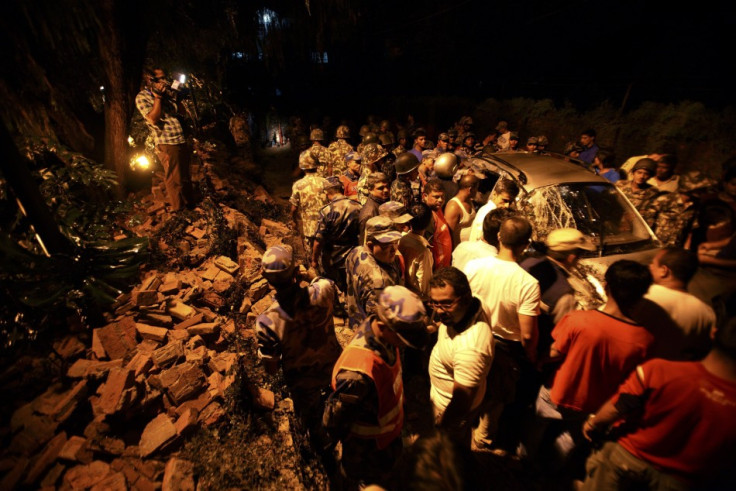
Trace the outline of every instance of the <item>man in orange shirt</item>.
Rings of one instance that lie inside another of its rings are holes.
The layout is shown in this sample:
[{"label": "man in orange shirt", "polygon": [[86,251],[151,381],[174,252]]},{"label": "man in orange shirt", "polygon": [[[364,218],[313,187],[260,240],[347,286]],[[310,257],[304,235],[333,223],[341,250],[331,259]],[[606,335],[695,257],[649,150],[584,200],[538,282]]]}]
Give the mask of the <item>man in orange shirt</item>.
[{"label": "man in orange shirt", "polygon": [[427,232],[429,235],[429,240],[432,250],[434,262],[434,271],[451,265],[453,244],[452,239],[452,231],[443,214],[443,206],[445,202],[445,194],[443,184],[437,179],[430,179],[425,186],[423,192],[422,197],[424,202],[432,211],[434,219]]}]

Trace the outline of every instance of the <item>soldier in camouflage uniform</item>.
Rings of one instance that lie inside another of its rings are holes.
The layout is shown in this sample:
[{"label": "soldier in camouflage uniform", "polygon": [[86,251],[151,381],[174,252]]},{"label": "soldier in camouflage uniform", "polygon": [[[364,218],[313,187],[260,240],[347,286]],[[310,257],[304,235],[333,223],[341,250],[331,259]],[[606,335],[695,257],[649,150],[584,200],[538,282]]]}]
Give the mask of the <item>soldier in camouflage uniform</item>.
[{"label": "soldier in camouflage uniform", "polygon": [[697,171],[691,171],[680,176],[677,193],[663,193],[647,203],[641,213],[644,218],[665,247],[684,247],[699,209],[698,192],[708,188],[715,187],[716,182]]},{"label": "soldier in camouflage uniform", "polygon": [[616,185],[619,189],[628,199],[637,210],[641,213],[644,207],[653,199],[658,195],[658,190],[647,182],[654,174],[656,170],[656,165],[655,161],[649,158],[642,158],[634,166],[632,170],[632,177],[631,181],[623,179],[618,181]]},{"label": "soldier in camouflage uniform", "polygon": [[320,210],[320,218],[311,255],[311,266],[317,270],[323,271],[324,275],[337,283],[341,290],[345,291],[346,285],[345,260],[351,249],[358,245],[360,204],[356,201],[347,198],[342,194],[343,188],[340,179],[334,176],[327,179],[323,188],[329,203]]},{"label": "soldier in camouflage uniform", "polygon": [[362,155],[367,145],[374,144],[380,144],[380,140],[377,134],[369,132],[362,137],[361,143],[357,146],[356,151]]},{"label": "soldier in camouflage uniform", "polygon": [[350,152],[345,157],[347,169],[339,178],[343,185],[343,193],[345,196],[358,202],[358,184],[361,176],[362,156],[357,152]]},{"label": "soldier in camouflage uniform", "polygon": [[405,152],[409,150],[406,147],[408,139],[407,135],[407,131],[402,129],[397,132],[397,145],[392,151],[396,157]]},{"label": "soldier in camouflage uniform", "polygon": [[389,154],[378,144],[371,143],[365,146],[362,153],[362,167],[361,176],[358,181],[358,201],[364,205],[371,190],[367,189],[366,183],[369,175],[381,169],[382,161]]},{"label": "soldier in camouflage uniform", "polygon": [[347,288],[346,300],[348,311],[350,328],[356,329],[369,314],[375,313],[378,294],[382,289],[388,286],[402,284],[401,268],[396,255],[399,241],[402,237],[401,233],[395,230],[391,219],[379,215],[368,220],[366,227],[366,245],[353,248],[346,258]]},{"label": "soldier in camouflage uniform", "polygon": [[350,131],[347,125],[339,125],[336,131],[336,141],[330,144],[326,149],[332,154],[333,160],[332,175],[339,176],[345,173],[347,166],[345,158],[347,154],[354,151],[353,147],[347,141],[350,136]]},{"label": "soldier in camouflage uniform", "polygon": [[427,343],[426,313],[422,300],[402,286],[389,286],[377,295],[377,311],[363,322],[335,365],[332,381],[333,392],[325,405],[323,424],[334,441],[342,441],[341,471],[360,490],[372,484],[385,489],[394,489],[389,480],[403,449],[401,434],[404,421],[404,396],[400,348],[422,349]]},{"label": "soldier in camouflage uniform", "polygon": [[311,250],[319,219],[319,212],[326,203],[326,199],[323,192],[323,183],[324,179],[317,174],[317,162],[309,150],[300,153],[299,162],[300,168],[305,172],[305,176],[293,184],[290,200],[292,218],[295,224],[300,217],[302,224],[302,234],[305,250],[308,254]]},{"label": "soldier in camouflage uniform", "polygon": [[259,357],[266,371],[273,375],[281,368],[297,413],[306,424],[314,441],[323,447],[325,442],[321,422],[324,401],[329,387],[332,369],[342,350],[335,335],[333,319],[333,309],[336,302],[337,289],[333,281],[317,277],[307,286],[301,286],[291,249],[280,245],[269,248],[264,254],[262,260],[262,275],[276,291],[274,302],[257,318],[255,326]]},{"label": "soldier in camouflage uniform", "polygon": [[402,203],[408,209],[416,204],[421,203],[421,187],[418,178],[418,168],[420,163],[413,154],[409,152],[405,152],[398,157],[395,165],[397,177],[391,184],[390,195],[390,200]]},{"label": "soldier in camouflage uniform", "polygon": [[321,144],[324,140],[324,132],[318,128],[311,131],[310,138],[312,145],[309,150],[313,158],[317,160],[319,165],[318,172],[319,176],[326,177],[332,174],[332,170],[335,159],[333,154],[325,147]]}]

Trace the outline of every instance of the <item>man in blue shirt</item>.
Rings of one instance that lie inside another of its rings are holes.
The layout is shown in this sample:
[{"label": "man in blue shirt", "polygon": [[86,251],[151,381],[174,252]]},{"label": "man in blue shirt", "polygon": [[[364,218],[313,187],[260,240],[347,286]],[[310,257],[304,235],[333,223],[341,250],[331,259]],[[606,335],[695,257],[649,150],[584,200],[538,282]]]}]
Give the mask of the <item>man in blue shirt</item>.
[{"label": "man in blue shirt", "polygon": [[588,129],[581,133],[580,139],[580,143],[584,150],[580,154],[578,158],[588,164],[592,164],[599,150],[599,148],[595,141],[596,139],[596,131],[593,129]]}]

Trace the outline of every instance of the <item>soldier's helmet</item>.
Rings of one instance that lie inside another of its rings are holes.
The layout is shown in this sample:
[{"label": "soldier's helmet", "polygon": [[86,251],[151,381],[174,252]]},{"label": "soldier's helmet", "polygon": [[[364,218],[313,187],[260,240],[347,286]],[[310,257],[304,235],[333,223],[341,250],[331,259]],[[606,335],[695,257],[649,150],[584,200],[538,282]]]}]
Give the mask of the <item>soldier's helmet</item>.
[{"label": "soldier's helmet", "polygon": [[532,136],[530,137],[529,137],[527,141],[527,145],[532,144],[538,144],[539,142],[538,137]]},{"label": "soldier's helmet", "polygon": [[301,152],[299,156],[299,165],[300,169],[305,170],[316,169],[318,165],[317,159],[315,158],[310,150],[306,150]]},{"label": "soldier's helmet", "polygon": [[362,125],[359,131],[359,135],[362,137],[365,137],[369,132],[370,134],[370,127],[367,125]]},{"label": "soldier's helmet", "polygon": [[350,137],[350,131],[348,126],[344,125],[341,125],[337,127],[336,132],[336,138],[343,139],[351,138]]},{"label": "soldier's helmet", "polygon": [[376,310],[378,318],[408,346],[413,348],[420,349],[426,345],[428,338],[426,310],[420,298],[414,293],[402,286],[388,286],[380,293]]},{"label": "soldier's helmet", "polygon": [[708,188],[712,188],[717,185],[717,181],[709,177],[705,174],[696,170],[689,171],[680,175],[678,183],[678,192],[683,193],[689,193],[695,191],[704,190]]},{"label": "soldier's helmet", "polygon": [[376,143],[372,143],[367,145],[363,148],[362,155],[364,164],[371,164],[375,162],[388,155],[387,151],[380,145]]},{"label": "soldier's helmet", "polygon": [[324,134],[322,130],[318,128],[314,129],[310,132],[310,140],[315,141],[323,141],[324,139]]},{"label": "soldier's helmet", "polygon": [[549,141],[547,137],[543,135],[541,135],[537,137],[538,141],[537,140],[538,146],[547,146],[549,143]]},{"label": "soldier's helmet", "polygon": [[363,136],[362,142],[365,146],[366,145],[373,143],[379,143],[379,139],[377,135],[375,133],[369,132]]},{"label": "soldier's helmet", "polygon": [[409,173],[418,167],[420,163],[416,156],[410,152],[404,152],[399,155],[394,163],[397,176]]},{"label": "soldier's helmet", "polygon": [[379,135],[379,140],[382,146],[388,146],[393,144],[393,139],[390,134],[384,133]]},{"label": "soldier's helmet", "polygon": [[400,129],[397,133],[397,140],[403,139],[407,139],[407,131],[404,129]]},{"label": "soldier's helmet", "polygon": [[458,159],[456,155],[450,152],[446,152],[438,156],[435,161],[434,170],[437,176],[443,179],[451,179],[454,175],[457,169],[458,163]]},{"label": "soldier's helmet", "polygon": [[281,245],[277,245],[271,247],[264,252],[261,262],[261,272],[263,277],[268,281],[272,283],[281,283],[290,280],[294,275],[295,265],[292,250],[289,246]]},{"label": "soldier's helmet", "polygon": [[517,132],[511,132],[510,137],[509,135],[509,140],[519,140],[519,136]]}]

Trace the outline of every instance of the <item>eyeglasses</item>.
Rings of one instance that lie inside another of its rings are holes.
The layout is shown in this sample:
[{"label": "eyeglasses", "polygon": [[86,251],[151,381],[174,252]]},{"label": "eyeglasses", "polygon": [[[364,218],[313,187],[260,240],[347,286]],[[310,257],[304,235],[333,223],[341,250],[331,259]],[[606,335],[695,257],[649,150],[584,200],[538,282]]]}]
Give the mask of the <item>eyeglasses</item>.
[{"label": "eyeglasses", "polygon": [[461,299],[458,297],[452,300],[445,300],[437,301],[430,299],[428,302],[429,305],[434,308],[440,308],[446,310],[451,308]]}]

